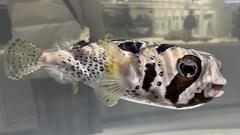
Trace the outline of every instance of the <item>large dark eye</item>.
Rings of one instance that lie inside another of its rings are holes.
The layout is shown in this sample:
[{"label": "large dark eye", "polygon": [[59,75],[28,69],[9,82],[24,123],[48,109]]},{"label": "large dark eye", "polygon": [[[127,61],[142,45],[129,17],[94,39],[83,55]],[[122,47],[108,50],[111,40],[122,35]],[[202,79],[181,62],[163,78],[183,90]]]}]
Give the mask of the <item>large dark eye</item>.
[{"label": "large dark eye", "polygon": [[197,73],[198,69],[198,66],[194,59],[186,57],[181,59],[178,61],[177,67],[178,71],[181,75],[185,77],[190,78],[194,77]]}]

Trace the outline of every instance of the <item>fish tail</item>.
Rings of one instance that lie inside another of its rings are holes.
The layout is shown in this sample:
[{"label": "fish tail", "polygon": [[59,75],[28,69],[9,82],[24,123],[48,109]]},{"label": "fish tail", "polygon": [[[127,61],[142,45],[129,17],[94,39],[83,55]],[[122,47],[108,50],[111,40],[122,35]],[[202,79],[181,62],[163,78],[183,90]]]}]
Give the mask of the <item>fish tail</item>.
[{"label": "fish tail", "polygon": [[43,51],[34,44],[25,40],[17,39],[10,42],[7,47],[5,55],[5,67],[7,75],[10,78],[16,80],[20,79],[29,74],[41,68],[42,65],[40,61],[41,56]]}]

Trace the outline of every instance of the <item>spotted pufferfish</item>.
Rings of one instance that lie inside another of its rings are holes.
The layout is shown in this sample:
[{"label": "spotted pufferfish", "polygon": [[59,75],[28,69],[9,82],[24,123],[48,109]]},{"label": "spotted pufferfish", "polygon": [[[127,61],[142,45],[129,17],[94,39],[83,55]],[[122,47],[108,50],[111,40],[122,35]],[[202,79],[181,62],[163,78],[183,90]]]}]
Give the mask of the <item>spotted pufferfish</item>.
[{"label": "spotted pufferfish", "polygon": [[39,49],[35,44],[24,40],[18,39],[9,43],[6,54],[6,69],[8,77],[12,79],[19,79],[41,68],[47,69],[56,80],[63,83],[72,83],[75,94],[78,89],[78,82],[81,82],[95,89],[96,96],[102,103],[109,107],[116,105],[120,99],[126,100],[139,103],[177,110],[194,108],[200,106],[213,99],[220,96],[224,93],[223,88],[226,84],[226,80],[221,73],[222,63],[211,54],[201,51],[179,47],[169,44],[163,44],[156,42],[150,42],[135,40],[101,40],[97,42],[88,42],[84,41],[70,42],[65,42],[71,46],[67,49],[60,49],[52,51]]}]

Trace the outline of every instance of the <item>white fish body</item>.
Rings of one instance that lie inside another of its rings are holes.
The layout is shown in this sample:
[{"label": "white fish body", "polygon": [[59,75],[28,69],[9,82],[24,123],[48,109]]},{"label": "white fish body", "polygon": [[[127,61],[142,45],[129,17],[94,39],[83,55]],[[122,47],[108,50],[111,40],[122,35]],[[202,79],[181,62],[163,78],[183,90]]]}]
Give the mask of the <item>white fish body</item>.
[{"label": "white fish body", "polygon": [[200,106],[205,103],[223,94],[223,86],[227,83],[220,71],[221,67],[221,62],[212,55],[204,52],[191,49],[186,49],[172,45],[130,40],[114,40],[110,41],[104,40],[98,42],[92,43],[82,41],[76,42],[70,42],[70,49],[54,51],[44,51],[38,48],[32,43],[19,39],[10,43],[8,47],[6,61],[8,76],[13,79],[19,79],[30,73],[42,68],[50,70],[54,78],[61,83],[71,82],[73,85],[74,94],[78,89],[77,82],[82,82],[94,88],[98,98],[107,106],[115,106],[120,98],[134,102],[162,107],[172,109],[188,109]]}]

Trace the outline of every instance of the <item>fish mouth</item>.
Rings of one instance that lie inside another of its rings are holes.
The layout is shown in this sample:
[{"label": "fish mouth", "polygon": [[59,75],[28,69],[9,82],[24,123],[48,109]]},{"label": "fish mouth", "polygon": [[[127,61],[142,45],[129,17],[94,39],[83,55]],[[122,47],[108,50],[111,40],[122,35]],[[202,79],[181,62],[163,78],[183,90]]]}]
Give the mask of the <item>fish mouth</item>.
[{"label": "fish mouth", "polygon": [[224,91],[224,85],[218,84],[211,84],[210,91],[208,94],[208,96],[213,97],[219,97],[223,95],[224,93],[223,89]]},{"label": "fish mouth", "polygon": [[212,84],[212,89],[217,90],[215,91],[220,91],[224,89],[224,85],[218,84]]}]

